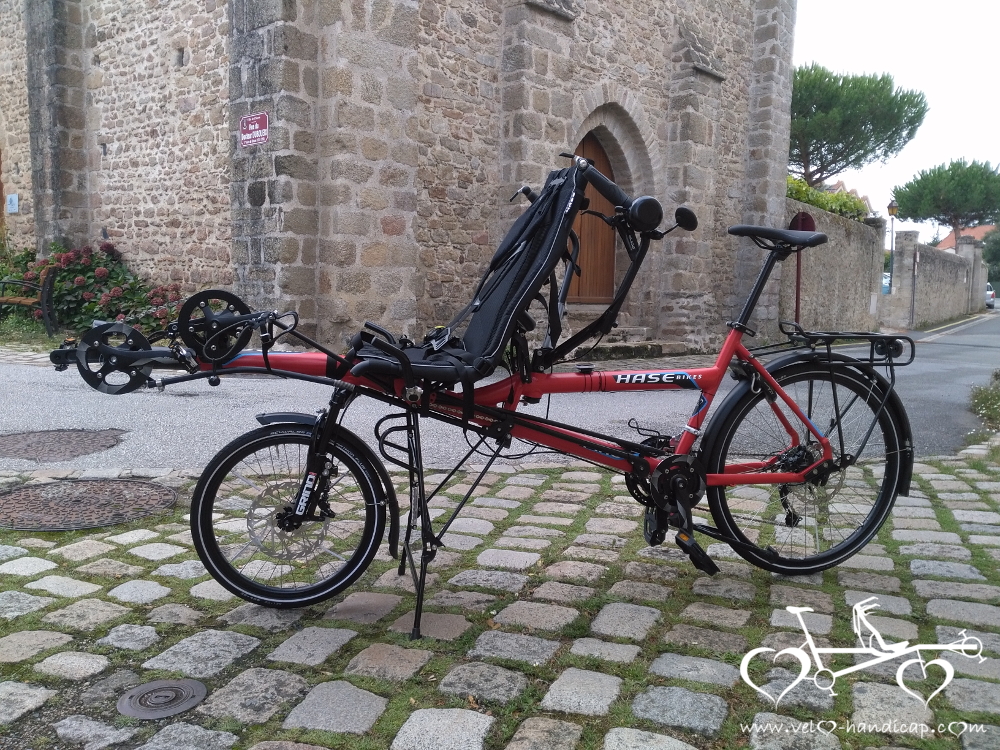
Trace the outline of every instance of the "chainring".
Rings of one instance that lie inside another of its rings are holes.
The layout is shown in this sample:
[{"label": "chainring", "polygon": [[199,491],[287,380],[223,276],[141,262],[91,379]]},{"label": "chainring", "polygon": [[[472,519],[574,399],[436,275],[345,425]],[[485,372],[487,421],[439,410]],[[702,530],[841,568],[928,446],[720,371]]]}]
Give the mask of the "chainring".
[{"label": "chainring", "polygon": [[689,455],[673,455],[661,461],[651,475],[649,484],[653,500],[659,509],[669,512],[675,512],[678,505],[682,505],[689,510],[699,503],[704,496],[707,486],[705,475],[695,458]]},{"label": "chainring", "polygon": [[114,322],[92,328],[83,335],[77,347],[77,368],[83,380],[94,389],[110,395],[122,395],[146,386],[153,366],[129,367],[119,362],[116,352],[127,353],[151,351],[152,347],[148,341],[139,331],[121,322]]},{"label": "chainring", "polygon": [[[633,472],[627,472],[625,476],[625,484],[633,498],[641,504],[647,507],[655,507],[648,476],[642,477]],[[671,444],[674,438],[666,435],[655,435],[646,438],[640,443],[663,451],[665,455],[669,454],[672,448]]]},{"label": "chainring", "polygon": [[203,362],[221,364],[233,359],[248,344],[253,333],[253,328],[247,322],[239,320],[239,316],[248,315],[251,311],[247,304],[233,293],[223,290],[206,290],[190,296],[180,309],[177,322],[181,339]]}]

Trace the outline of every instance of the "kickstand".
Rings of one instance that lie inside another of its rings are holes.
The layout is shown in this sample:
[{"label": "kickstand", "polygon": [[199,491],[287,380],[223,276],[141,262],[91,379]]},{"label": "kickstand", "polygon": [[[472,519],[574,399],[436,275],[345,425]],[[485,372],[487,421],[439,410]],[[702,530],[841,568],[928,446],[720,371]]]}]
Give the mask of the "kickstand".
[{"label": "kickstand", "polygon": [[[408,560],[416,595],[416,603],[410,640],[417,640],[421,638],[420,627],[424,597],[428,564],[433,560],[440,542],[433,534],[429,512],[427,507],[419,429],[419,416],[412,410],[407,413],[407,432],[410,467],[410,508],[403,548],[406,554],[401,555],[398,571],[399,576],[405,575]],[[413,555],[410,535],[415,527],[415,517],[420,519],[421,550],[419,570]]]},{"label": "kickstand", "polygon": [[419,577],[414,569],[414,575],[413,575],[416,593],[416,603],[413,624],[410,636],[410,640],[418,640],[422,638],[420,627],[424,597],[426,580],[426,574],[428,565],[433,558],[436,550],[425,545],[421,555]]}]

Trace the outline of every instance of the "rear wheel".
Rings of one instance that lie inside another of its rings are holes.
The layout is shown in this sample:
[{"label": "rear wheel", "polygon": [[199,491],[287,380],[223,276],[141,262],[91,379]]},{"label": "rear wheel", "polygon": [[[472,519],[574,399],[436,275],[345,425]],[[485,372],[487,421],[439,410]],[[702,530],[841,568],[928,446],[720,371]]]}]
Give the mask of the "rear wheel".
[{"label": "rear wheel", "polygon": [[334,437],[326,453],[332,470],[327,488],[318,485],[320,500],[333,515],[322,520],[305,520],[297,530],[281,529],[282,515],[291,512],[305,474],[312,429],[300,425],[275,424],[250,432],[227,445],[209,464],[196,487],[191,510],[191,526],[195,547],[210,573],[227,589],[249,601],[272,607],[299,607],[322,601],[349,587],[366,569],[377,551],[385,526],[385,501],[376,468]]},{"label": "rear wheel", "polygon": [[[761,568],[784,574],[805,574],[820,571],[843,562],[870,541],[885,520],[895,500],[900,473],[901,429],[889,405],[879,413],[884,394],[875,377],[842,366],[831,371],[821,365],[804,364],[790,367],[775,375],[777,381],[831,444],[835,469],[822,479],[801,484],[752,484],[709,488],[709,505],[718,528],[748,546],[733,546],[737,553]],[[715,417],[722,423],[706,453],[708,473],[751,471],[766,472],[801,471],[822,457],[821,446],[783,402],[764,388],[758,393],[748,392],[725,413]],[[788,433],[789,428],[798,433],[795,441]]]}]

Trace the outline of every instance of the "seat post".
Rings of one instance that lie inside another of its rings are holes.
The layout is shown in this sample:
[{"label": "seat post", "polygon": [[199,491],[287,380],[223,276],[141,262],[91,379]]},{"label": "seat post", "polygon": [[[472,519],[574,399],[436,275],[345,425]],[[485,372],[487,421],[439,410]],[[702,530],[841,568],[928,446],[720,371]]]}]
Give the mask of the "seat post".
[{"label": "seat post", "polygon": [[741,312],[736,320],[727,324],[730,328],[746,330],[751,315],[756,306],[773,269],[778,260],[782,259],[785,253],[773,249],[767,256]]}]

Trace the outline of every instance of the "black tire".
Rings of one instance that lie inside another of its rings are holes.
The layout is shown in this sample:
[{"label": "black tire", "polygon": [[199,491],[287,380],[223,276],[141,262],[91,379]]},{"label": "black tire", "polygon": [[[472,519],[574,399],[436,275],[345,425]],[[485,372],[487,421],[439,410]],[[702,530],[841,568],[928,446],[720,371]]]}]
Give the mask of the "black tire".
[{"label": "black tire", "polygon": [[[830,474],[826,482],[791,485],[738,485],[708,488],[709,505],[717,528],[751,547],[733,546],[737,553],[758,567],[786,575],[807,574],[828,569],[846,560],[871,540],[887,517],[895,501],[900,478],[902,425],[889,403],[875,421],[875,415],[885,393],[875,377],[851,368],[838,367],[832,372],[821,364],[799,364],[777,371],[775,379],[819,429],[830,438],[835,460],[840,460],[841,448],[834,419],[838,411],[843,429],[844,453],[854,456],[872,422],[876,423],[856,463]],[[821,456],[814,438],[780,400],[770,403],[765,392],[748,391],[715,419],[721,421],[704,453],[708,473],[722,473],[726,465],[779,458],[801,470]],[[807,452],[791,448],[791,440],[772,409],[779,406]],[[781,501],[782,493],[801,519],[793,528],[787,525],[787,512]],[[774,471],[787,471],[776,464]]]},{"label": "black tire", "polygon": [[[241,436],[222,449],[207,466],[197,485],[191,506],[191,527],[195,547],[211,575],[228,590],[249,601],[269,607],[284,608],[307,606],[327,599],[344,590],[364,573],[377,551],[385,529],[385,498],[376,468],[335,436],[327,453],[336,469],[326,498],[336,516],[328,521],[305,521],[298,530],[286,532],[276,527],[276,515],[291,507],[304,476],[312,429],[306,426],[282,423],[269,425]],[[225,518],[212,518],[221,513]]]}]

